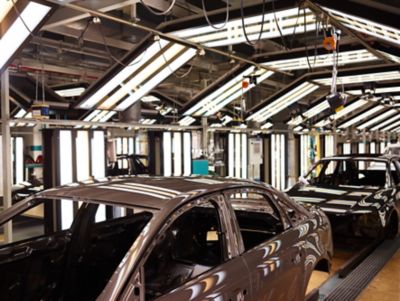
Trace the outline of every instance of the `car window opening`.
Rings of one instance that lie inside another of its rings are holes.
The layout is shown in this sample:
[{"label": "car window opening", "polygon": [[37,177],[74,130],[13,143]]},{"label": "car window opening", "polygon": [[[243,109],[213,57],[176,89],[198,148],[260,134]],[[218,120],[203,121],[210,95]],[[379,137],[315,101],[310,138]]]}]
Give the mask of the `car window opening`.
[{"label": "car window opening", "polygon": [[[377,188],[381,188],[385,186],[387,181],[386,174],[387,163],[375,160],[357,160],[351,159],[349,160],[324,160],[315,165],[309,173],[306,178],[309,183],[313,185],[342,186],[372,187]],[[393,169],[392,173],[394,181],[398,181],[396,172]]]},{"label": "car window opening", "polygon": [[[102,291],[123,258],[152,216],[150,212],[125,208],[117,206],[103,205],[75,202],[71,200],[45,200],[32,208],[19,214],[12,219],[13,233],[13,243],[6,243],[0,240],[0,288],[2,292],[2,300],[54,300],[58,299],[69,300],[94,300]],[[98,213],[101,206],[105,209],[102,217],[98,220]]]},{"label": "car window opening", "polygon": [[197,206],[192,208],[177,218],[172,224],[161,236],[147,260],[144,267],[145,273],[145,287],[146,301],[155,299],[160,296],[224,262],[226,257],[224,238],[222,231],[217,209],[208,202],[209,206]]},{"label": "car window opening", "polygon": [[228,198],[234,211],[242,237],[243,243],[246,251],[264,242],[269,240],[284,230],[283,224],[276,209],[272,204],[268,197],[261,194],[251,192],[249,193],[232,193]]}]

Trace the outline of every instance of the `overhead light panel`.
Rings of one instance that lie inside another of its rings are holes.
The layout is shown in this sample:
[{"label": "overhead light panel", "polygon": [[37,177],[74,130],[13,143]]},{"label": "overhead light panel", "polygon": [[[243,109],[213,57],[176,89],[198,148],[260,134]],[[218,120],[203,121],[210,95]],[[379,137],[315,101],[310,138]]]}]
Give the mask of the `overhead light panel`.
[{"label": "overhead light panel", "polygon": [[361,99],[348,105],[338,112],[330,116],[330,119],[326,119],[321,121],[316,124],[317,127],[323,127],[329,124],[334,120],[337,120],[350,113],[353,112],[358,109],[367,104],[369,102],[366,100]]},{"label": "overhead light panel", "polygon": [[271,128],[273,125],[271,122],[267,122],[261,126],[261,129],[265,129],[263,130]]},{"label": "overhead light panel", "polygon": [[[3,22],[5,23],[12,22],[9,27],[4,30],[0,40],[0,47],[1,51],[0,60],[0,70],[5,66],[20,47],[29,36],[31,31],[32,33],[51,10],[51,6],[32,1],[26,1],[21,5],[20,16],[15,16],[14,21],[6,19],[13,13],[9,4],[13,5],[12,0],[8,1],[2,0],[0,6],[0,21],[3,27]],[[14,5],[18,5],[24,0],[20,0]],[[26,2],[27,4],[23,7]]]},{"label": "overhead light panel", "polygon": [[343,124],[338,127],[341,129],[343,129],[351,126],[365,119],[370,116],[383,110],[385,107],[381,105],[378,105],[359,115],[349,120]]},{"label": "overhead light panel", "polygon": [[380,130],[383,131],[387,131],[391,130],[396,127],[400,125],[400,121],[398,121],[394,123],[387,126]]},{"label": "overhead light panel", "polygon": [[[356,75],[340,76],[337,77],[337,83],[338,85],[343,84],[352,84],[368,82],[375,82],[389,80],[397,80],[400,76],[400,72],[398,71],[385,71],[387,72],[368,73]],[[331,85],[332,81],[332,80],[331,76],[326,78],[312,80],[315,82],[324,85]]]},{"label": "overhead light panel", "polygon": [[[292,35],[294,31],[297,33],[303,33],[305,30],[310,31],[314,31],[316,27],[316,22],[315,15],[309,9],[305,9],[306,18],[303,15],[303,11],[300,12],[298,7],[279,11],[266,13],[264,16],[264,23],[263,30],[260,39],[268,39],[280,37],[280,32],[283,36]],[[221,24],[216,24],[216,26],[224,27],[220,29],[216,29],[210,26],[206,26],[187,29],[171,32],[175,36],[210,47],[217,47],[235,44],[242,43],[247,41],[244,35],[241,17],[227,22],[226,27]],[[248,17],[244,18],[245,29],[249,40],[257,40],[261,29],[263,15]],[[276,27],[278,22],[280,30]],[[304,26],[304,19],[306,23]]]},{"label": "overhead light panel", "polygon": [[374,36],[381,39],[400,45],[400,32],[398,29],[378,23],[356,16],[344,13],[330,8],[324,7],[327,11],[337,19],[341,23],[347,27],[361,33]]},{"label": "overhead light panel", "polygon": [[155,124],[157,120],[155,119],[149,119],[145,118],[147,119],[141,119],[140,118],[139,123],[147,125]]},{"label": "overhead light panel", "polygon": [[[280,70],[294,70],[309,69],[309,61],[313,68],[325,67],[333,65],[333,54],[325,54],[323,55],[318,55],[309,60],[306,56],[302,57],[289,59],[278,60],[264,63],[262,64],[269,67]],[[359,50],[343,51],[338,54],[338,66],[350,64],[367,62],[371,61],[378,60],[378,58],[366,50],[363,49]]]},{"label": "overhead light panel", "polygon": [[233,101],[241,97],[243,93],[245,93],[256,86],[256,83],[251,83],[245,88],[242,87],[242,83],[245,78],[249,76],[255,75],[257,78],[257,83],[260,83],[273,74],[273,71],[267,71],[264,69],[257,69],[252,66],[239,74],[219,88],[198,102],[192,107],[184,113],[184,115],[205,116],[209,116],[214,114]]},{"label": "overhead light panel", "polygon": [[277,114],[289,106],[306,96],[310,94],[319,88],[319,86],[308,82],[304,82],[298,86],[283,95],[247,118],[246,120],[254,120],[258,122],[262,122],[268,119]]},{"label": "overhead light panel", "polygon": [[69,97],[76,97],[81,95],[85,90],[85,88],[83,87],[74,87],[76,88],[59,89],[55,90],[55,93],[62,97],[68,98]]},{"label": "overhead light panel", "polygon": [[397,113],[397,114],[399,113],[397,110],[391,109],[370,120],[357,127],[358,129],[362,130],[369,127],[370,126],[375,124],[386,118],[387,118]]},{"label": "overhead light panel", "polygon": [[[375,88],[374,90],[374,94],[394,93],[399,92],[400,92],[400,86],[396,86],[394,87],[387,87]],[[361,89],[356,89],[358,90],[350,90],[345,92],[354,95],[362,95],[363,93]]]},{"label": "overhead light panel", "polygon": [[152,89],[196,55],[196,49],[187,47],[161,39],[155,42],[143,51],[142,55],[134,59],[110,80],[93,94],[84,100],[79,106],[84,109],[90,109],[96,106],[101,109],[108,110],[124,111],[129,107],[148,93]]},{"label": "overhead light panel", "polygon": [[316,115],[329,108],[330,107],[328,101],[325,100],[317,105],[314,106],[301,115],[305,116],[304,117],[304,118],[301,116],[300,115],[293,119],[288,122],[289,125],[298,125],[303,122],[307,119],[311,118]]},{"label": "overhead light panel", "polygon": [[141,100],[142,102],[147,103],[158,102],[161,100],[157,97],[152,95],[148,95],[141,98]]},{"label": "overhead light panel", "polygon": [[383,122],[382,122],[375,126],[371,128],[371,131],[375,131],[380,129],[386,126],[387,125],[392,123],[400,119],[400,115],[395,115],[397,116],[394,116],[390,118]]},{"label": "overhead light panel", "polygon": [[182,118],[182,119],[178,121],[179,125],[184,126],[188,126],[195,122],[196,120],[197,119],[190,117],[192,116],[186,116]]},{"label": "overhead light panel", "polygon": [[100,110],[96,110],[92,112],[87,116],[85,117],[83,121],[90,122],[107,122],[113,116],[118,112],[114,111]]}]

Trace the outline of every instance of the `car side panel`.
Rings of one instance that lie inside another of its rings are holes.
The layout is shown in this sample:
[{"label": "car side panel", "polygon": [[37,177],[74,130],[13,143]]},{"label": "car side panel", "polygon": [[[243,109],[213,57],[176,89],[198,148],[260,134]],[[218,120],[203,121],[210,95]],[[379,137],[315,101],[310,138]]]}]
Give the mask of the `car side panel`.
[{"label": "car side panel", "polygon": [[250,284],[250,279],[248,270],[242,258],[240,257],[236,257],[221,265],[203,274],[180,287],[161,297],[156,299],[156,301],[188,301],[186,300],[197,301],[211,300],[220,301],[250,301],[255,299],[251,298],[250,293],[251,289]]}]

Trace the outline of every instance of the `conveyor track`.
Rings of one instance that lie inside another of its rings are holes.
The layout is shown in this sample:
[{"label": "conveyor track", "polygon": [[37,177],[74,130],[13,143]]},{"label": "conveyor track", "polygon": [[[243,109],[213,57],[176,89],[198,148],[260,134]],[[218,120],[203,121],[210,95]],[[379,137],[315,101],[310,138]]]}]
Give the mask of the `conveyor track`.
[{"label": "conveyor track", "polygon": [[387,263],[400,247],[400,237],[395,239],[383,241],[379,246],[344,278],[340,278],[339,273],[333,276],[319,288],[319,300],[330,301],[352,301],[356,299],[359,294],[363,291],[384,266]]}]

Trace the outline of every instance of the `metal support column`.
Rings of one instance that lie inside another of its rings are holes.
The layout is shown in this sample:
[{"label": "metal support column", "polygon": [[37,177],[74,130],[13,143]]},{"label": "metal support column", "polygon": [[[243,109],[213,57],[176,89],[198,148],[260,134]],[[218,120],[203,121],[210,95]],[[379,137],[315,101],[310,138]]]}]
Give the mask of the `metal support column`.
[{"label": "metal support column", "polygon": [[[2,134],[3,174],[3,206],[5,209],[10,207],[12,204],[11,192],[12,186],[12,173],[11,150],[11,137],[9,119],[10,121],[9,92],[9,73],[7,68],[1,75],[1,113],[2,123],[1,130]],[[12,226],[11,222],[6,223],[4,227],[4,236],[5,242],[12,242]]]}]

